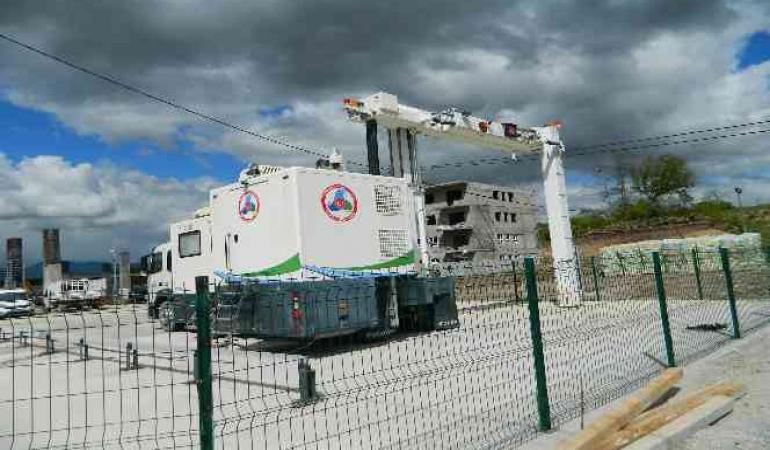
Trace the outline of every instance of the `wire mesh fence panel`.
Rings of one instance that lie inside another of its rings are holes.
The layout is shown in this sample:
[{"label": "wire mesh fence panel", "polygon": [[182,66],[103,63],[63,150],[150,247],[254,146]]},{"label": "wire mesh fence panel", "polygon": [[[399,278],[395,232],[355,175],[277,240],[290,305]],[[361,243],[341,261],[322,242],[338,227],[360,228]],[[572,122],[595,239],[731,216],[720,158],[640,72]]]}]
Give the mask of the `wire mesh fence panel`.
[{"label": "wire mesh fence panel", "polygon": [[668,313],[670,318],[672,338],[674,343],[674,352],[679,363],[684,363],[725,343],[730,340],[728,303],[726,297],[725,280],[718,253],[714,251],[696,250],[695,253],[679,252],[661,252],[664,286],[668,300]]},{"label": "wire mesh fence panel", "polygon": [[[44,312],[0,321],[0,377],[9,386],[0,393],[0,448],[200,448],[203,413],[211,409],[214,447],[223,449],[510,448],[532,438],[547,425],[557,426],[634,389],[674,360],[679,365],[714,349],[735,337],[724,258],[716,251],[660,252],[658,278],[651,253],[581,258],[571,266],[558,265],[546,258],[535,259],[529,280],[522,260],[455,264],[435,267],[432,276],[418,277],[411,275],[212,285],[202,291],[211,302],[208,314],[197,318],[196,295],[166,293],[150,305],[107,305],[80,310]],[[742,332],[750,331],[770,321],[770,266],[764,252],[733,249],[728,254],[736,315]],[[210,379],[200,363],[202,355],[210,355]],[[536,317],[529,301],[531,287],[537,292]],[[210,340],[196,327],[210,321]],[[211,405],[200,410],[199,403],[211,392]],[[565,266],[580,275],[577,281],[565,275]],[[668,326],[671,338],[670,354],[663,332]]]},{"label": "wire mesh fence panel", "polygon": [[[576,295],[581,298],[580,305],[573,307],[561,306],[565,291],[558,288],[559,274],[549,259],[539,261],[537,282],[539,293],[549,397],[553,422],[557,425],[580,415],[582,411],[602,405],[632,389],[661,370],[661,361],[665,359],[657,303],[652,294],[654,287],[652,273],[645,270],[652,262],[626,269],[624,273],[613,273],[594,260],[587,258],[581,261],[582,268],[591,267],[591,281],[582,284],[583,292],[567,292],[566,295]],[[602,291],[597,302],[595,286],[599,286]],[[597,278],[593,277],[593,263],[597,264]],[[584,269],[583,277],[588,278]],[[567,289],[577,289],[574,285]]]},{"label": "wire mesh fence panel", "polygon": [[[377,332],[375,324],[356,325],[355,312],[370,299],[365,292],[351,290],[344,286],[314,285],[312,298],[299,296],[299,313],[292,316],[293,309],[284,310],[285,318],[272,317],[273,321],[289,320],[300,328],[306,340],[280,340],[263,335],[254,338],[234,337],[216,350],[228,355],[220,360],[214,376],[224,385],[220,393],[215,390],[215,402],[220,401],[216,433],[223,448],[235,448],[238,444],[251,448],[463,448],[473,445],[520,442],[535,433],[536,423],[531,376],[531,349],[526,308],[512,299],[497,295],[495,302],[458,302],[457,321],[443,324],[436,312],[411,309],[410,302],[419,300],[405,293],[406,304],[401,305],[399,331]],[[252,389],[245,385],[228,391],[223,378],[216,375],[225,365],[235,367],[234,377],[248,376]],[[476,280],[477,288],[499,293],[507,289],[500,275]],[[259,372],[255,363],[266,358],[271,362]],[[302,383],[314,383],[313,392],[307,393]],[[275,375],[272,371],[279,366],[286,369]],[[312,370],[312,379],[307,378],[307,370]]]},{"label": "wire mesh fence panel", "polygon": [[741,332],[747,333],[770,321],[770,249],[732,249],[728,252],[728,256],[736,301],[736,309]]},{"label": "wire mesh fence panel", "polygon": [[138,448],[145,445],[156,447],[189,447],[197,443],[197,406],[195,400],[190,342],[186,333],[173,335],[158,328],[156,323],[147,319],[145,308],[138,305],[121,305],[83,311],[59,312],[3,321],[0,346],[3,359],[1,378],[9,383],[0,396],[4,412],[0,432],[0,448]]}]

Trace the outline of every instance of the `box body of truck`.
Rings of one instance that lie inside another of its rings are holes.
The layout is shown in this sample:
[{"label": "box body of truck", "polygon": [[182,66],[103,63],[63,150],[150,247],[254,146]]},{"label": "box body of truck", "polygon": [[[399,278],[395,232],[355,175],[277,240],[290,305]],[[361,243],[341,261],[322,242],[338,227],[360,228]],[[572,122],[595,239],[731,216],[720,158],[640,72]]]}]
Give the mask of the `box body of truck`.
[{"label": "box body of truck", "polygon": [[390,272],[408,272],[414,269],[417,247],[415,217],[406,182],[401,179],[319,169],[288,168],[213,190],[210,199],[214,271],[249,278],[265,279],[306,280],[325,278],[319,269]]}]

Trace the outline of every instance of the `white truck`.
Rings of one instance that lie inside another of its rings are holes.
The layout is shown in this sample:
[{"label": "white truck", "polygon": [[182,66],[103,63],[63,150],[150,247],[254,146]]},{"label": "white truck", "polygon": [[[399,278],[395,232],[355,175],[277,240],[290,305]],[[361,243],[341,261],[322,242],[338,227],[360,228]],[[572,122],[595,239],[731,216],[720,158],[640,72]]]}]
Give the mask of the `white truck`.
[{"label": "white truck", "polygon": [[[259,305],[276,311],[256,314],[255,309],[243,310],[243,304],[229,306],[229,323],[241,323],[235,317],[251,316],[239,330],[263,337],[286,337],[308,339],[364,331],[375,334],[387,334],[399,326],[399,296],[403,298],[404,313],[416,318],[404,321],[432,329],[422,318],[443,328],[457,324],[452,289],[444,285],[427,288],[399,276],[411,274],[413,279],[420,268],[413,198],[404,179],[323,169],[253,166],[241,174],[239,181],[210,191],[209,206],[198,211],[192,218],[170,225],[171,281],[176,307],[169,303],[160,314],[169,330],[181,328],[191,317],[191,296],[195,291],[195,277],[207,276],[212,290],[219,283],[253,281],[250,299],[261,298]],[[294,312],[281,310],[287,305],[283,295],[318,295],[319,291],[339,293],[343,297],[301,304],[306,313],[298,314],[299,301],[293,297]],[[426,315],[423,306],[433,307],[434,299],[443,306]],[[288,326],[286,320],[314,320],[299,328],[295,322]],[[311,308],[331,308],[331,302],[337,306],[322,313]]]},{"label": "white truck", "polygon": [[168,285],[175,293],[194,293],[196,276],[207,276],[214,282],[243,278],[268,280],[316,280],[341,271],[392,273],[408,273],[416,270],[416,231],[413,208],[405,181],[396,178],[300,167],[263,169],[267,174],[243,173],[238,182],[214,189],[210,192],[210,206],[197,211],[193,217],[170,225],[170,242],[155,247],[153,253],[144,257],[150,295]]},{"label": "white truck", "polygon": [[45,287],[44,292],[44,298],[45,304],[48,309],[59,308],[81,308],[93,305],[97,301],[103,298],[107,295],[107,282],[106,278],[81,278],[75,279],[60,280],[52,283]]}]

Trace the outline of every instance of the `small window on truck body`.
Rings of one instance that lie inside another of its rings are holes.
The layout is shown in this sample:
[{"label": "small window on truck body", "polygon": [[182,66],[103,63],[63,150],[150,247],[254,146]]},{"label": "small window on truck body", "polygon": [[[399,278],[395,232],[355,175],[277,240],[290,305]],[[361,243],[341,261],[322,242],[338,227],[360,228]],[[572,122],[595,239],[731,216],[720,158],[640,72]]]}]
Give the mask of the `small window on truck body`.
[{"label": "small window on truck body", "polygon": [[179,235],[178,239],[179,253],[180,258],[197,256],[201,255],[201,233],[199,229],[195,231],[188,232]]}]

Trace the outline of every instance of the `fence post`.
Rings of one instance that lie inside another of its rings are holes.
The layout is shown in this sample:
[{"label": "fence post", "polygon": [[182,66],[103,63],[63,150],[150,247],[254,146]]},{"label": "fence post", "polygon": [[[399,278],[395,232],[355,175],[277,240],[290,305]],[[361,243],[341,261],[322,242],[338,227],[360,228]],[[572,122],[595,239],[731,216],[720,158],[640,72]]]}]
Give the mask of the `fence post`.
[{"label": "fence post", "polygon": [[600,288],[599,282],[598,271],[596,267],[596,256],[591,256],[590,260],[592,269],[592,273],[593,277],[595,294],[595,299],[597,302],[601,301]]},{"label": "fence post", "polygon": [[195,279],[196,287],[196,315],[197,337],[197,377],[196,381],[198,396],[200,449],[205,450],[213,450],[213,401],[212,388],[210,318],[210,306],[208,277],[198,275]]},{"label": "fence post", "polygon": [[736,300],[734,292],[734,287],[729,257],[729,253],[726,248],[720,247],[719,252],[725,279],[727,293],[733,327],[733,338],[738,339],[741,337],[738,317],[737,315]]},{"label": "fence post", "polygon": [[699,300],[703,300],[704,299],[700,268],[699,258],[698,254],[697,247],[692,248],[692,254],[694,271],[697,287]]},{"label": "fence post", "polygon": [[536,397],[539,419],[539,427],[541,431],[547,431],[551,429],[550,409],[547,388],[544,353],[539,314],[539,304],[536,281],[536,275],[533,257],[528,257],[524,259],[525,265],[525,275],[527,290],[527,299],[529,310],[529,315],[533,353],[536,387]]},{"label": "fence post", "polygon": [[661,267],[661,261],[659,252],[652,252],[653,260],[655,280],[659,303],[661,320],[663,331],[667,357],[667,362],[669,367],[675,367],[676,365],[672,338],[667,307],[666,295],[664,288],[663,277]]}]

